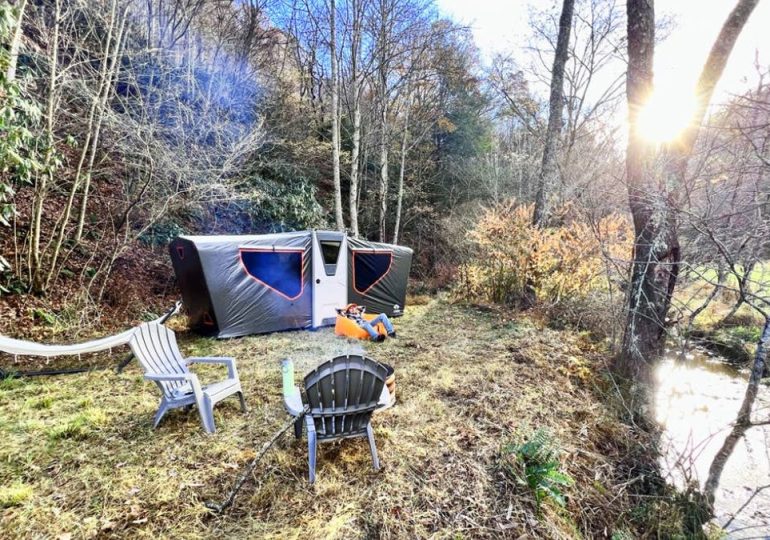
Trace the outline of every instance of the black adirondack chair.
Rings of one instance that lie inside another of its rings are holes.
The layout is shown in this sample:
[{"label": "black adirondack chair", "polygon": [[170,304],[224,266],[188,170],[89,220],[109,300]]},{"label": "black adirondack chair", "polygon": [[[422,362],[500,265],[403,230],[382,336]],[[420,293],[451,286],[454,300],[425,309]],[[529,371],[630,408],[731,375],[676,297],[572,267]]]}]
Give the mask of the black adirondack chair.
[{"label": "black adirondack chair", "polygon": [[[385,367],[374,360],[358,355],[343,355],[323,363],[307,375],[304,380],[307,405],[303,405],[298,388],[294,387],[294,391],[289,395],[284,396],[286,408],[292,414],[296,416],[307,407],[308,411],[305,417],[308,439],[309,463],[309,482],[313,484],[315,477],[317,446],[318,442],[357,437],[367,437],[371,451],[374,469],[379,471],[379,463],[371,421],[372,414],[377,408],[386,405],[381,400],[387,372]],[[295,426],[295,435],[301,438],[301,424],[299,420]]]}]

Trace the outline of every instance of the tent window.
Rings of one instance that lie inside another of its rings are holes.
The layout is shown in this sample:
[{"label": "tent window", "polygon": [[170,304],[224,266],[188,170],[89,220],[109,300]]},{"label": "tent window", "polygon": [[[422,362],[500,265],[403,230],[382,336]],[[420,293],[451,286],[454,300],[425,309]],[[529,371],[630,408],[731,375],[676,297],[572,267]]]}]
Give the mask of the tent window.
[{"label": "tent window", "polygon": [[325,265],[333,265],[337,264],[340,249],[341,245],[341,241],[320,241],[320,244],[322,253],[323,261]]},{"label": "tent window", "polygon": [[383,279],[390,269],[392,261],[392,251],[363,251],[353,250],[353,278],[355,290],[360,294],[365,294],[380,281]]},{"label": "tent window", "polygon": [[304,288],[303,270],[304,262],[304,250],[300,249],[295,250],[289,249],[276,250],[267,249],[244,248],[240,250],[241,262],[246,272],[254,279],[289,300],[294,300],[301,296]]}]

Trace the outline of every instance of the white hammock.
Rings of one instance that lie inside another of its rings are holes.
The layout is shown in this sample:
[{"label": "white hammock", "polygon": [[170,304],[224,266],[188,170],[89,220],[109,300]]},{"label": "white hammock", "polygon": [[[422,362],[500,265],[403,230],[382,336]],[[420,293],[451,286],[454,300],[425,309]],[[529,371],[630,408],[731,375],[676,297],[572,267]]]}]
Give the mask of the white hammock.
[{"label": "white hammock", "polygon": [[[119,334],[84,343],[69,345],[45,345],[27,341],[10,338],[0,335],[0,351],[17,356],[31,356],[50,357],[68,355],[78,355],[106,350],[128,344],[137,328],[133,328]],[[173,314],[177,313],[181,303],[177,303],[173,312],[162,316],[154,321],[161,323]]]}]

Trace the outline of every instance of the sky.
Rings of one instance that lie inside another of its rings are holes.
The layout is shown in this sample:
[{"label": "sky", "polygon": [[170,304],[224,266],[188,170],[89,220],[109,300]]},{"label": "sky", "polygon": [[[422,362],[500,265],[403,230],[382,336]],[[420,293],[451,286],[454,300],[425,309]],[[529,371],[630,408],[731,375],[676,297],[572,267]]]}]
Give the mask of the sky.
[{"label": "sky", "polygon": [[[664,88],[681,87],[693,88],[710,49],[723,23],[735,4],[736,0],[658,0],[655,4],[657,17],[665,15],[673,17],[675,25],[667,39],[656,46],[655,63],[656,85]],[[561,1],[549,0],[438,0],[439,11],[457,21],[469,25],[484,58],[488,60],[496,53],[513,53],[514,58],[523,63],[527,62],[525,50],[529,40],[528,15],[531,7],[549,8],[557,13],[561,8]],[[760,0],[735,46],[714,97],[714,101],[721,101],[752,86],[757,79],[754,66],[755,51],[759,50],[760,64],[770,68],[770,0]]]}]

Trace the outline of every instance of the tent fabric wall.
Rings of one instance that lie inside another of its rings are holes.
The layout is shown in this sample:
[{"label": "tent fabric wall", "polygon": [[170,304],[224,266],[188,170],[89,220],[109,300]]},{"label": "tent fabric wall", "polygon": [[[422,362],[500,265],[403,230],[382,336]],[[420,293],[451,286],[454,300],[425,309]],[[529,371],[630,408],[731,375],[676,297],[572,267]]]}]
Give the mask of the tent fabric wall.
[{"label": "tent fabric wall", "polygon": [[[192,329],[203,334],[226,338],[284,330],[311,328],[313,308],[312,231],[242,236],[184,236],[174,239],[170,245],[170,253]],[[347,298],[339,298],[340,307],[352,302],[366,307],[369,313],[385,313],[389,316],[401,316],[405,304],[407,283],[413,250],[400,246],[369,242],[348,237],[347,258]]]},{"label": "tent fabric wall", "polygon": [[[209,236],[181,237],[173,241],[171,246],[172,258],[178,278],[180,272],[174,257],[178,242],[188,242],[194,245],[200,261],[199,267],[206,285],[205,290],[187,288],[180,280],[185,306],[207,303],[194,297],[208,295],[208,302],[213,308],[217,337],[225,338],[290,329],[311,328],[311,281],[310,256],[311,232],[247,236]],[[191,326],[197,331],[206,326],[191,316]],[[278,268],[291,269],[290,279],[286,279],[286,272],[278,272]],[[300,268],[296,273],[293,266],[298,260]],[[186,285],[195,285],[188,277]],[[300,282],[293,282],[297,276]]]},{"label": "tent fabric wall", "polygon": [[190,327],[197,332],[204,335],[218,335],[219,328],[201,262],[196,245],[190,238],[178,237],[171,242],[169,246],[170,256],[182,295],[184,305],[188,316]]},{"label": "tent fabric wall", "polygon": [[405,306],[408,277],[410,272],[413,251],[407,247],[349,238],[349,273],[348,302],[365,306],[370,313],[385,313],[390,317],[402,315]]}]

